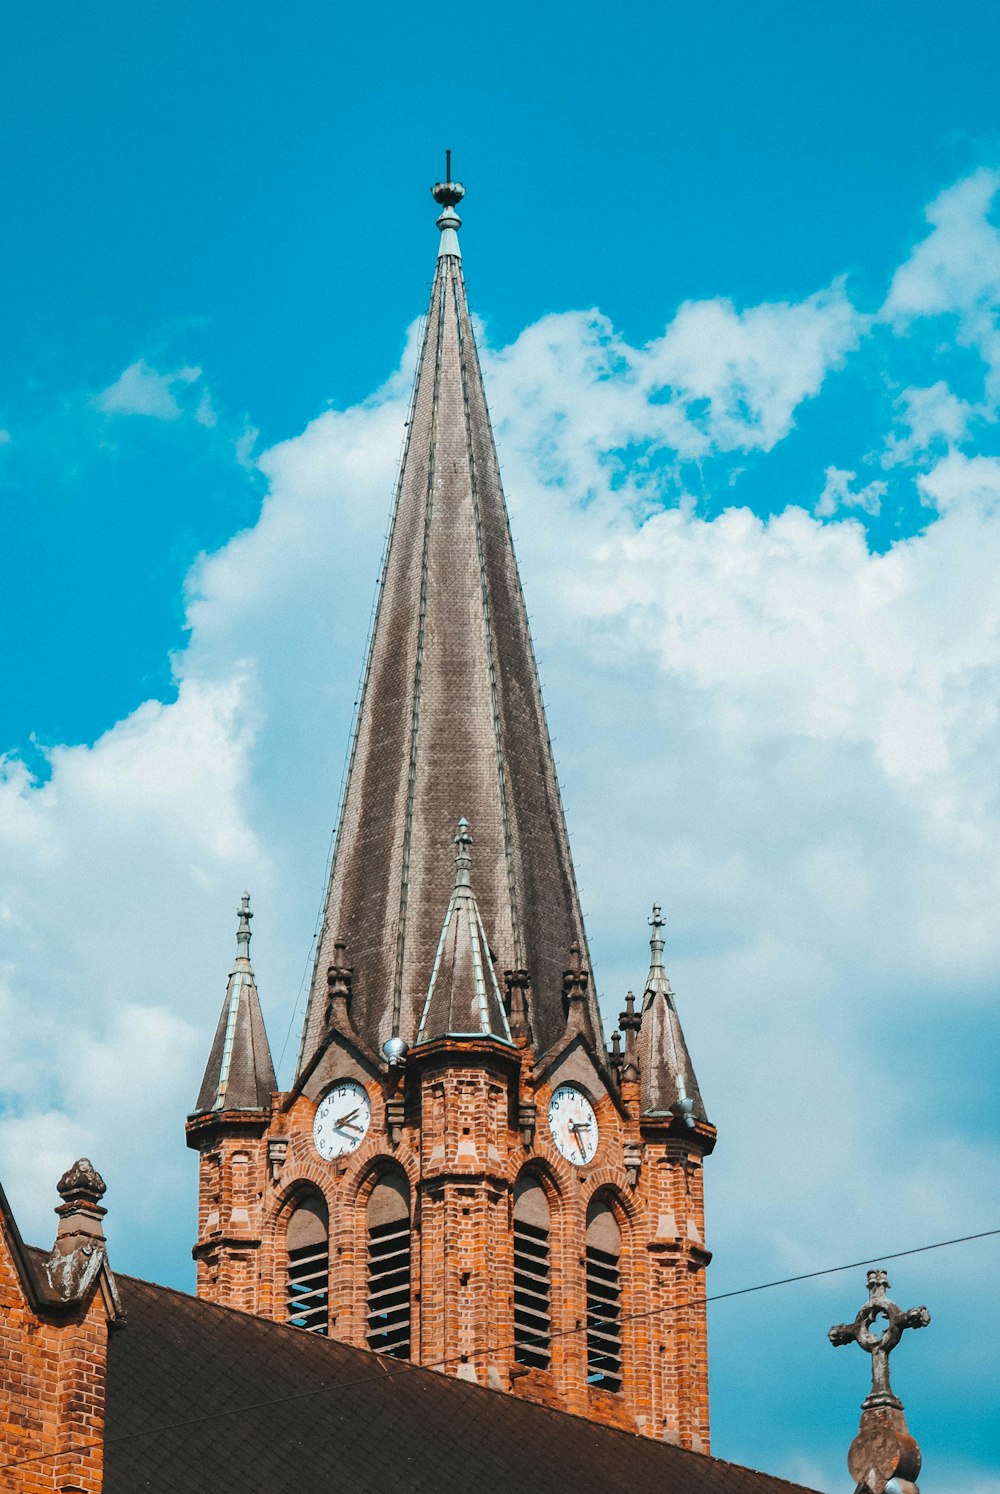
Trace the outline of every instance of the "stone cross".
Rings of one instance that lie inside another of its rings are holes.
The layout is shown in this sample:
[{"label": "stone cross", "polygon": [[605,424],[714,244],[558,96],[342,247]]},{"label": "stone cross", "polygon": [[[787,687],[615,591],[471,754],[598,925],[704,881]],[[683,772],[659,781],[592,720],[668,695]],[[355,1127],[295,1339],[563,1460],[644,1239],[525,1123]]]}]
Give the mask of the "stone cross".
[{"label": "stone cross", "polygon": [[863,1404],[863,1409],[885,1406],[902,1409],[902,1402],[892,1393],[889,1376],[889,1355],[899,1342],[904,1329],[928,1326],[931,1316],[925,1306],[902,1310],[885,1295],[890,1284],[885,1270],[877,1269],[867,1272],[868,1301],[859,1311],[852,1323],[836,1325],[829,1330],[830,1341],[836,1347],[855,1341],[872,1357],[872,1390]]},{"label": "stone cross", "polygon": [[926,1306],[902,1310],[886,1296],[890,1284],[885,1270],[878,1269],[867,1272],[868,1299],[851,1324],[838,1324],[828,1331],[833,1346],[855,1342],[872,1356],[872,1389],[862,1404],[860,1428],[848,1454],[848,1467],[856,1485],[856,1494],[920,1494],[915,1481],[921,1466],[920,1450],[906,1423],[902,1402],[892,1393],[889,1376],[889,1356],[906,1329],[926,1326],[931,1320]]}]

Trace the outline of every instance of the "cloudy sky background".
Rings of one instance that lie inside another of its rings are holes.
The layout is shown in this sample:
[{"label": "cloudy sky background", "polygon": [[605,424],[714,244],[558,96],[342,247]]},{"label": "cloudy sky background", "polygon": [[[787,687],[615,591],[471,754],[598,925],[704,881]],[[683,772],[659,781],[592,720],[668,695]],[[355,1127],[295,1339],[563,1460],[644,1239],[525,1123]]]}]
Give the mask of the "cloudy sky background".
[{"label": "cloudy sky background", "polygon": [[[230,6],[195,31],[161,17],[137,29],[123,6],[58,37],[26,19],[10,84],[4,328],[10,352],[0,384],[1,616],[7,641],[0,786],[0,1175],[29,1239],[48,1240],[55,1178],[82,1152],[106,1175],[113,1260],[119,1269],[190,1287],[196,1170],[181,1140],[225,987],[240,891],[251,888],[256,914],[253,953],[276,1060],[289,1078],[436,237],[427,189],[446,143],[469,187],[462,238],[483,363],[607,1022],[645,973],[648,905],[664,903],[669,966],[719,1146],[709,1165],[710,1290],[720,1291],[998,1226],[997,1039],[1000,619],[1000,169],[987,8],[959,5],[950,22],[893,6],[865,27],[853,6],[819,55],[791,6],[764,6],[752,36],[737,9],[631,13],[653,56],[540,16],[530,55],[510,37],[456,35],[460,12],[441,10],[452,59],[405,18],[376,68],[363,29],[309,7],[311,33],[248,10],[233,60]],[[830,1490],[839,1488],[867,1372],[863,1356],[829,1349],[825,1330],[861,1304],[864,1271],[718,1305],[712,1315],[715,1451]],[[902,1305],[927,1301],[935,1321],[899,1349],[895,1374],[938,1494],[999,1492],[997,1241],[983,1241],[889,1265]],[[440,80],[449,59],[474,81],[461,104],[421,76],[418,59]]]}]

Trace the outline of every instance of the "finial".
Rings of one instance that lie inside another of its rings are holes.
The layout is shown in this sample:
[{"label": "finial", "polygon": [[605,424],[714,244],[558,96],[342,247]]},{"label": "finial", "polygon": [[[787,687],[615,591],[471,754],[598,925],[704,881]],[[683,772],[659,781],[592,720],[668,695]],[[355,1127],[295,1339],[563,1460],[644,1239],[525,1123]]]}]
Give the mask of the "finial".
[{"label": "finial", "polygon": [[883,1494],[888,1486],[902,1494],[917,1494],[916,1478],[921,1468],[920,1448],[907,1427],[902,1403],[892,1392],[889,1377],[889,1356],[906,1329],[928,1326],[931,1318],[926,1306],[902,1310],[886,1296],[890,1284],[885,1270],[875,1268],[867,1273],[868,1299],[850,1324],[835,1325],[828,1333],[834,1347],[854,1342],[871,1355],[872,1389],[862,1404],[861,1426],[848,1454],[848,1468],[860,1494]]},{"label": "finial", "polygon": [[637,1049],[637,1035],[641,1027],[641,1016],[635,1010],[635,995],[630,989],[626,994],[625,1009],[619,1016],[619,1027],[625,1037],[622,1074],[622,1078],[635,1081],[639,1076],[639,1069]]},{"label": "finial", "polygon": [[459,820],[457,833],[454,842],[457,848],[455,861],[456,869],[455,887],[471,887],[471,854],[472,838],[467,820],[463,817]]},{"label": "finial", "polygon": [[237,943],[237,957],[249,960],[249,948],[251,936],[250,921],[254,915],[250,909],[250,892],[244,892],[239,909],[237,910],[238,916]]},{"label": "finial", "polygon": [[451,180],[451,151],[447,149],[445,180],[434,185],[431,190],[435,200],[444,210],[436,221],[442,236],[439,247],[439,258],[450,255],[460,258],[457,230],[461,227],[461,220],[454,210],[466,193],[463,184]]},{"label": "finial", "polygon": [[654,969],[662,966],[662,958],[664,947],[664,940],[661,932],[665,925],[661,910],[661,905],[654,903],[651,916],[648,922],[653,931],[650,941],[652,956],[651,964]]},{"label": "finial", "polygon": [[81,1204],[95,1207],[106,1191],[106,1183],[87,1158],[81,1158],[70,1167],[58,1181],[57,1191],[63,1200],[63,1209]]}]

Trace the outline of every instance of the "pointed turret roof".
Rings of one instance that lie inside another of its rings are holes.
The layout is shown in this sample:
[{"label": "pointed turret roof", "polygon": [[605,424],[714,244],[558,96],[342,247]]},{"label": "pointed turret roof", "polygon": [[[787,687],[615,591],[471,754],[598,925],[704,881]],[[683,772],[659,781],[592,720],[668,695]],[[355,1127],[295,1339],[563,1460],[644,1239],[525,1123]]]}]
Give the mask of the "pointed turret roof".
[{"label": "pointed turret roof", "polygon": [[455,883],[446,913],[417,1034],[418,1043],[444,1036],[487,1036],[511,1043],[511,1035],[481,915],[471,884],[471,836],[467,820],[460,819],[456,836]]},{"label": "pointed turret roof", "polygon": [[[348,939],[354,967],[352,1018],[356,1029],[377,1052],[391,1034],[413,1042],[431,977],[449,886],[446,828],[465,812],[477,828],[477,899],[496,951],[498,970],[528,970],[533,998],[531,1021],[536,1043],[543,1052],[563,1029],[562,976],[571,944],[586,945],[572,863],[462,272],[456,208],[465,190],[450,179],[432,189],[441,211],[439,255],[419,358],[402,466],[338,832],[300,1057],[300,1073],[323,1039],[325,974],[337,936]],[[601,1031],[596,999],[590,994],[594,1032]]]},{"label": "pointed turret roof", "polygon": [[194,1113],[203,1114],[216,1110],[268,1111],[277,1084],[249,954],[251,909],[249,893],[244,893],[238,913],[237,956],[230,976],[219,1022]]},{"label": "pointed turret roof", "polygon": [[665,1114],[679,1106],[682,1113],[693,1121],[705,1121],[707,1116],[677,1013],[674,995],[663,962],[664,941],[662,935],[664,924],[659,904],[654,904],[651,919],[651,964],[644,994],[639,1031],[636,1045],[639,1069],[642,1114]]}]

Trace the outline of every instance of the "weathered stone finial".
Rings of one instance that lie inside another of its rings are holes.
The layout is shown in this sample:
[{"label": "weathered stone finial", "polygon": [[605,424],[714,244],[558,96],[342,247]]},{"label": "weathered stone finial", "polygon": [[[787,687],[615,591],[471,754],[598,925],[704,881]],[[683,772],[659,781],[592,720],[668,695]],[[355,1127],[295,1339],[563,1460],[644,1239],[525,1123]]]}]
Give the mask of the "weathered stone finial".
[{"label": "weathered stone finial", "polygon": [[64,1203],[57,1208],[57,1213],[63,1215],[80,1207],[94,1209],[101,1217],[106,1211],[100,1205],[100,1200],[106,1192],[106,1183],[87,1158],[80,1158],[61,1176],[56,1188]]},{"label": "weathered stone finial", "polygon": [[533,1040],[530,1019],[530,978],[526,968],[504,971],[504,978],[506,1005],[511,1034],[520,1045],[529,1046]]},{"label": "weathered stone finial", "polygon": [[[59,1220],[54,1246],[44,1265],[49,1285],[60,1299],[67,1302],[84,1298],[107,1260],[102,1221],[108,1211],[99,1203],[106,1191],[104,1180],[87,1158],[81,1158],[64,1173],[56,1187],[63,1201],[55,1210]],[[119,1312],[113,1279],[109,1278],[109,1305]]]},{"label": "weathered stone finial", "polygon": [[349,1013],[353,972],[353,967],[348,965],[346,957],[346,942],[339,937],[334,943],[334,959],[327,968],[327,986],[328,998],[326,1020],[341,1030],[350,1030],[350,1018]]},{"label": "weathered stone finial", "polygon": [[631,990],[626,993],[625,1010],[619,1015],[619,1027],[625,1038],[625,1043],[621,1077],[625,1081],[636,1081],[639,1077],[639,1067],[637,1051],[637,1035],[641,1026],[641,1015],[635,1011],[635,996]]},{"label": "weathered stone finial", "polygon": [[916,1478],[921,1466],[920,1448],[907,1427],[901,1400],[892,1392],[889,1375],[889,1356],[907,1328],[927,1327],[931,1317],[925,1306],[903,1310],[888,1298],[889,1279],[884,1269],[872,1269],[866,1274],[869,1296],[852,1323],[835,1325],[828,1333],[834,1347],[854,1342],[871,1355],[872,1389],[863,1402],[860,1428],[848,1454],[848,1467],[860,1494],[883,1494],[891,1482],[891,1494],[917,1494]]}]

